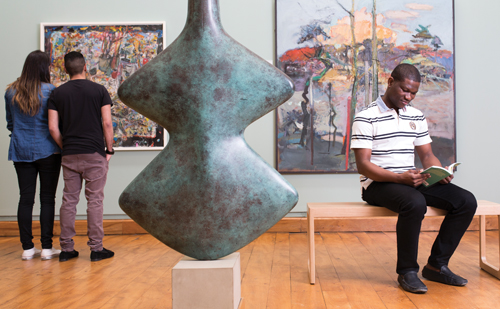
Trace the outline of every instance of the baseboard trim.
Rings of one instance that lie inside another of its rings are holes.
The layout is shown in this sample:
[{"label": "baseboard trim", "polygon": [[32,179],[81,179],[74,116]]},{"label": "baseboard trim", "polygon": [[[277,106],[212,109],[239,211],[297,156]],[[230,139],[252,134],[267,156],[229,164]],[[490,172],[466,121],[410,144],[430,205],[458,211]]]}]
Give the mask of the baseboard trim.
[{"label": "baseboard trim", "polygon": [[[364,231],[375,232],[395,231],[397,217],[385,217],[383,218],[353,218],[331,219],[317,219],[315,225],[315,232],[360,232]],[[147,234],[147,232],[134,221],[130,219],[118,219],[112,220],[108,219],[103,222],[105,235],[112,235]],[[307,230],[307,218],[287,218],[282,219],[267,232],[299,233],[305,233]],[[19,236],[18,226],[16,221],[0,221],[0,236]],[[428,217],[424,219],[422,226],[422,231],[438,231],[444,217]],[[77,235],[87,235],[87,220],[76,220],[75,227]],[[494,230],[498,229],[498,220],[496,216],[487,216],[487,230]],[[479,230],[479,218],[475,216],[468,230],[475,231]],[[33,221],[33,232],[34,236],[40,236],[40,226],[38,221]],[[60,225],[59,221],[55,221],[54,226],[54,235],[60,235]]]}]

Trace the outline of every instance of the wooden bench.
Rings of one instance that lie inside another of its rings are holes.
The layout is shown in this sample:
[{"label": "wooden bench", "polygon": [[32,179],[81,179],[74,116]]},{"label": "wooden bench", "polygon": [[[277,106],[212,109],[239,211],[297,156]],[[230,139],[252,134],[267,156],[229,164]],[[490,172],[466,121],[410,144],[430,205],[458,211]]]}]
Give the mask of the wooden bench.
[{"label": "wooden bench", "polygon": [[[314,241],[315,223],[315,219],[320,218],[344,218],[376,217],[397,216],[397,213],[383,207],[371,206],[363,202],[336,202],[332,203],[307,203],[307,232],[309,248],[309,276],[311,284],[315,284],[315,245]],[[500,270],[486,261],[486,215],[497,215],[500,227],[500,204],[495,203],[483,200],[479,200],[477,210],[475,215],[479,216],[480,242],[479,246],[480,250],[480,267],[487,272],[500,279]],[[447,212],[443,210],[431,207],[429,207],[425,216],[444,216]],[[500,228],[499,229],[499,240],[500,238]]]}]

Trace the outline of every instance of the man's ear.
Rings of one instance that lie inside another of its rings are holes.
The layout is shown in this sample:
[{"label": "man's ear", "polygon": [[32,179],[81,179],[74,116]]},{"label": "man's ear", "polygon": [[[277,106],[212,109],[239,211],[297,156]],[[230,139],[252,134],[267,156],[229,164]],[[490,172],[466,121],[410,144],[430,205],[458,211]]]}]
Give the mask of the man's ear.
[{"label": "man's ear", "polygon": [[394,82],[395,81],[393,77],[391,75],[388,79],[388,87],[390,87]]}]

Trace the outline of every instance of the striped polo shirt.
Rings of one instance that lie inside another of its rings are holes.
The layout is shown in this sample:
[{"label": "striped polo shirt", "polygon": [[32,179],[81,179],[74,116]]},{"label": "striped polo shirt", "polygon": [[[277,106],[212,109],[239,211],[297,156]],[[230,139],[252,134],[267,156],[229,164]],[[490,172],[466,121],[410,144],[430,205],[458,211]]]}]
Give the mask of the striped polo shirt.
[{"label": "striped polo shirt", "polygon": [[[412,107],[408,106],[404,109],[399,109],[399,116],[396,111],[387,107],[380,95],[377,100],[358,113],[353,121],[351,148],[364,148],[371,149],[371,162],[387,170],[397,173],[401,173],[414,168],[414,147],[427,144],[432,141],[429,135],[427,123],[426,119],[422,112]],[[361,174],[360,179],[362,187],[366,188],[371,184],[372,180],[362,175]]]}]

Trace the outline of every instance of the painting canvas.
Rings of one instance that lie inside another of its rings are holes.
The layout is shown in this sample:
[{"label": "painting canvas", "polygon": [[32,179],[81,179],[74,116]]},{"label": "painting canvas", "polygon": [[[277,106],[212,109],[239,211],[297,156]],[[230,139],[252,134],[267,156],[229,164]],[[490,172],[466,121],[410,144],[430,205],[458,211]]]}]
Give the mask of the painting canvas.
[{"label": "painting canvas", "polygon": [[280,173],[356,173],[354,154],[350,149],[351,127],[355,114],[384,93],[391,72],[398,63],[411,63],[421,71],[422,79],[419,91],[411,105],[423,112],[428,122],[434,152],[444,166],[456,161],[455,128],[455,98],[453,0],[276,0],[276,65],[295,82],[295,95],[276,110],[276,167]]},{"label": "painting canvas", "polygon": [[167,135],[164,128],[123,104],[118,97],[117,91],[120,84],[163,50],[165,44],[164,31],[166,25],[162,22],[149,22],[147,23],[103,23],[61,24],[47,23],[41,24],[41,49],[49,53],[52,62],[51,71],[51,80],[54,85],[58,86],[68,81],[69,77],[64,71],[64,55],[71,51],[80,51],[86,59],[87,78],[106,87],[113,101],[112,114],[114,133],[114,139],[113,148],[119,150],[146,150],[163,149],[167,141]]}]

